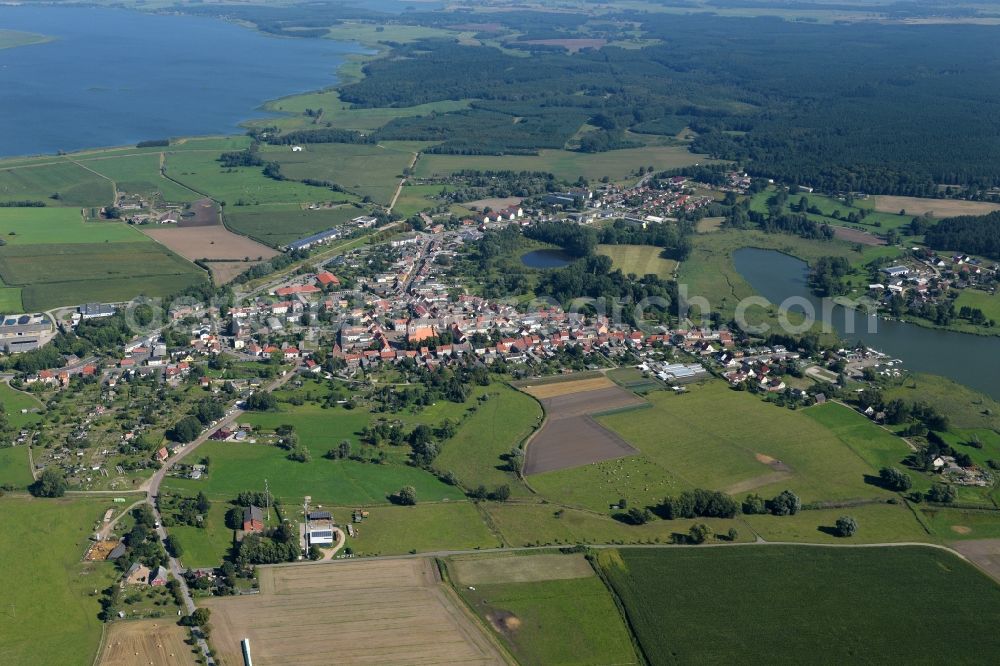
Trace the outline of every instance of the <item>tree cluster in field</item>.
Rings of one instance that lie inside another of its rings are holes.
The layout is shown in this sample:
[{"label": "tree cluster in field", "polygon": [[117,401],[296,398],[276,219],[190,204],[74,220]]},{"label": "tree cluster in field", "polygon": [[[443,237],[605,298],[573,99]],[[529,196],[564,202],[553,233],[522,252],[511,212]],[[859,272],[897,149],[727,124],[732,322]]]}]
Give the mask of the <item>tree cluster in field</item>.
[{"label": "tree cluster in field", "polygon": [[825,256],[815,261],[810,268],[808,279],[809,286],[813,293],[822,297],[831,297],[846,293],[847,288],[841,280],[851,272],[851,266],[846,258]]},{"label": "tree cluster in field", "polygon": [[559,190],[559,183],[553,174],[545,172],[501,170],[496,171],[462,170],[451,174],[446,178],[436,179],[432,182],[449,186],[443,189],[438,198],[444,201],[458,203],[473,201],[486,198],[529,197]]},{"label": "tree cluster in field", "polygon": [[906,434],[923,435],[929,430],[941,432],[947,431],[949,427],[949,421],[947,416],[938,412],[934,407],[926,403],[918,402],[908,403],[900,399],[886,401],[882,392],[877,389],[867,389],[857,394],[856,400],[859,409],[864,411],[870,408],[877,413],[883,412],[886,423],[893,425],[900,425],[914,420],[924,429],[910,432]]},{"label": "tree cluster in field", "polygon": [[925,243],[930,247],[937,250],[956,251],[983,256],[1000,261],[1000,210],[987,215],[979,216],[964,216],[949,218],[941,221],[935,226],[928,229],[925,233]]},{"label": "tree cluster in field", "polygon": [[35,200],[12,200],[10,201],[6,201],[0,202],[0,208],[32,208],[45,207],[46,205],[45,201]]},{"label": "tree cluster in field", "polygon": [[688,258],[691,248],[690,236],[693,231],[691,224],[687,222],[681,221],[675,224],[657,224],[644,228],[629,223],[623,220],[619,220],[603,227],[599,233],[599,240],[600,244],[617,245],[648,245],[663,248],[662,257],[682,261]]},{"label": "tree cluster in field", "polygon": [[163,521],[163,525],[167,527],[178,524],[201,528],[206,527],[205,519],[211,507],[211,503],[203,492],[199,492],[195,497],[183,497],[161,494],[159,500],[159,506]]},{"label": "tree cluster in field", "polygon": [[139,141],[136,145],[137,148],[145,148],[162,147],[166,147],[170,145],[170,139],[155,139],[153,140],[149,140]]},{"label": "tree cluster in field", "polygon": [[238,567],[245,569],[252,565],[263,564],[269,564],[296,561],[301,553],[297,530],[290,522],[283,521],[275,528],[264,534],[251,533],[246,535],[237,550],[235,559]]}]

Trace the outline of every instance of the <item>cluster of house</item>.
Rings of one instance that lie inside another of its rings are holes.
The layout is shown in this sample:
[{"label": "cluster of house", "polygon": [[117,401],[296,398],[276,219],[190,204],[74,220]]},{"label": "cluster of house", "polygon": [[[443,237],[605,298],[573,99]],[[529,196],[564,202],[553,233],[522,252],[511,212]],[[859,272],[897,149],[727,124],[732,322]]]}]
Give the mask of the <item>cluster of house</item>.
[{"label": "cluster of house", "polygon": [[[297,240],[288,244],[284,249],[289,251],[306,250],[318,245],[322,245],[342,237],[353,229],[366,229],[374,227],[377,223],[377,218],[370,216],[360,216],[353,219],[342,227],[328,229]],[[310,207],[312,209],[318,209],[319,205],[316,208]]]},{"label": "cluster of house", "polygon": [[977,287],[990,291],[995,290],[997,278],[1000,273],[1000,265],[962,254],[957,254],[946,258],[928,250],[918,249],[911,261],[882,268],[880,272],[883,277],[882,282],[868,285],[869,293],[876,298],[887,298],[898,294],[906,297],[910,303],[920,303],[933,300],[934,294],[945,294],[950,288],[961,289]]},{"label": "cluster of house", "polygon": [[603,209],[602,217],[619,217],[631,223],[645,228],[650,224],[660,224],[667,221],[676,221],[676,216],[683,213],[691,213],[707,206],[713,201],[710,197],[694,195],[688,179],[682,176],[676,176],[662,181],[645,180],[632,187],[623,187],[611,186],[600,192],[591,203],[592,208]]}]

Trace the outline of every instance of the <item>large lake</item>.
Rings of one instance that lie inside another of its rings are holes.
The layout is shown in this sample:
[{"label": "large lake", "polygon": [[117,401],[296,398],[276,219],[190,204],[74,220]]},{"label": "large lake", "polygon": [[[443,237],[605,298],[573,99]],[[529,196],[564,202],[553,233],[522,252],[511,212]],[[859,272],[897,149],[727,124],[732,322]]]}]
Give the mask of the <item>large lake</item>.
[{"label": "large lake", "polygon": [[258,108],[267,100],[335,85],[335,71],[348,54],[364,51],[357,45],[329,40],[278,38],[219,20],[196,17],[146,14],[127,10],[70,7],[0,6],[0,28],[39,33],[56,38],[48,43],[0,50],[0,156],[25,155],[133,143],[140,140],[177,136],[236,132],[241,121],[266,115]]},{"label": "large lake", "polygon": [[[902,322],[878,319],[873,322],[876,332],[869,332],[870,318],[858,311],[836,307],[831,322],[838,333],[847,341],[861,340],[868,346],[903,360],[908,369],[945,376],[1000,400],[1000,337],[978,336],[926,328]],[[776,251],[745,248],[734,252],[734,263],[737,270],[755,291],[774,304],[780,305],[788,298],[806,299],[817,314],[822,312],[821,299],[812,295],[807,285],[808,266],[805,262]],[[802,311],[802,306],[789,304],[788,309]]]}]

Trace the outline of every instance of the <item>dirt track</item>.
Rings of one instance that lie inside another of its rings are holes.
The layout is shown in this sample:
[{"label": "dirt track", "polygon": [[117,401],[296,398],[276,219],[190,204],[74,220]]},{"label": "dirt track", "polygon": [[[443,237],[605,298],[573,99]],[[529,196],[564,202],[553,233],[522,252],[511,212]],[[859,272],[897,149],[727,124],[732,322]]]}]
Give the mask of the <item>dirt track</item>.
[{"label": "dirt track", "polygon": [[524,474],[529,475],[581,466],[592,463],[635,454],[639,452],[619,436],[597,423],[590,415],[606,411],[640,405],[644,402],[632,393],[614,386],[585,392],[565,393],[541,400],[546,411],[546,421],[528,444],[525,459]]},{"label": "dirt track", "polygon": [[326,664],[505,664],[503,657],[480,627],[456,604],[439,579],[433,561],[427,558],[412,559],[352,561],[293,566],[260,567],[261,591],[259,595],[211,599],[204,604],[212,609],[213,642],[223,666],[243,666],[240,641],[248,637],[255,666],[274,664],[304,666]]}]

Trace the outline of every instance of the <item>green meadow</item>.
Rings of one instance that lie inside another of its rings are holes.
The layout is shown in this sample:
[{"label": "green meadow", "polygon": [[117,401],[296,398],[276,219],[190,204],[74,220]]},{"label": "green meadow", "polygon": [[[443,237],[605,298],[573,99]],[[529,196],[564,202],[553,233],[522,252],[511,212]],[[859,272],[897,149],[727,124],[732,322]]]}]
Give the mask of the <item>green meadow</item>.
[{"label": "green meadow", "polygon": [[278,162],[282,167],[282,174],[289,178],[299,180],[308,178],[333,182],[349,192],[385,205],[390,202],[404,171],[410,164],[414,156],[409,143],[399,144],[388,142],[383,144],[305,144],[302,152],[292,152],[291,146],[270,146],[260,152],[265,159]]},{"label": "green meadow", "polygon": [[666,495],[693,488],[707,488],[741,496],[753,491],[769,497],[787,488],[797,492],[805,502],[884,497],[886,492],[864,480],[878,471],[851,448],[862,446],[858,439],[874,438],[873,450],[894,437],[872,425],[854,420],[847,409],[833,404],[832,408],[848,412],[838,417],[855,428],[842,435],[801,411],[763,404],[755,395],[733,390],[719,380],[689,386],[686,393],[653,392],[646,396],[652,408],[599,417],[599,421],[636,447],[641,455],[531,476],[531,485],[545,497],[602,512],[623,496],[633,505],[655,505]]},{"label": "green meadow", "polygon": [[[502,546],[500,539],[488,528],[476,506],[468,501],[423,504],[408,507],[394,506],[377,506],[368,508],[369,516],[361,523],[355,525],[356,536],[347,538],[347,543],[357,555],[365,556],[402,554],[410,552],[432,552],[440,550],[494,548]],[[338,521],[345,522],[350,520],[351,506],[330,508]]]},{"label": "green meadow", "polygon": [[199,194],[164,177],[160,173],[161,153],[145,153],[114,157],[104,156],[80,160],[80,163],[115,182],[119,191],[148,197],[161,196],[163,200],[170,202],[188,202],[201,198]]},{"label": "green meadow", "polygon": [[3,519],[3,529],[0,533],[0,580],[6,583],[1,611],[3,629],[0,633],[0,661],[6,664],[58,664],[68,666],[90,666],[94,661],[102,636],[102,626],[97,617],[100,610],[99,594],[116,576],[115,569],[109,563],[82,563],[82,559],[94,527],[110,504],[109,500],[74,499],[56,500],[6,497],[0,499],[0,515]]},{"label": "green meadow", "polygon": [[[328,90],[278,99],[265,105],[266,110],[290,115],[278,119],[278,124],[284,129],[307,129],[313,122],[313,118],[302,115],[308,109],[323,111],[321,120],[324,125],[328,123],[333,127],[363,131],[368,131],[380,128],[392,120],[398,118],[428,115],[432,113],[445,113],[469,108],[469,102],[448,100],[409,107],[369,108],[356,109],[340,100],[339,92],[335,90]],[[265,121],[270,124],[272,119]]]},{"label": "green meadow", "polygon": [[18,488],[25,488],[34,481],[30,470],[28,448],[29,447],[23,445],[13,447],[7,446],[0,449],[0,486],[12,486]]},{"label": "green meadow", "polygon": [[[649,664],[702,663],[867,663],[889,660],[900,663],[974,663],[1000,650],[1000,634],[993,630],[1000,617],[1000,586],[951,553],[923,547],[841,548],[783,546],[751,546],[734,548],[676,549],[601,551],[597,559],[621,602]],[[927,640],[928,627],[933,627],[935,639]]]},{"label": "green meadow", "polygon": [[57,243],[61,244],[134,243],[146,243],[145,237],[131,227],[121,222],[85,222],[78,208],[0,208],[0,238],[6,241],[5,248],[25,245],[48,244]]},{"label": "green meadow", "polygon": [[506,465],[501,456],[508,453],[522,442],[541,421],[542,411],[538,403],[528,395],[504,385],[492,385],[489,399],[479,403],[476,411],[463,422],[455,436],[446,441],[434,463],[435,468],[443,472],[453,472],[464,486],[471,488],[481,485],[491,487],[508,483],[514,495],[528,494],[527,490],[515,474],[500,468]]}]

